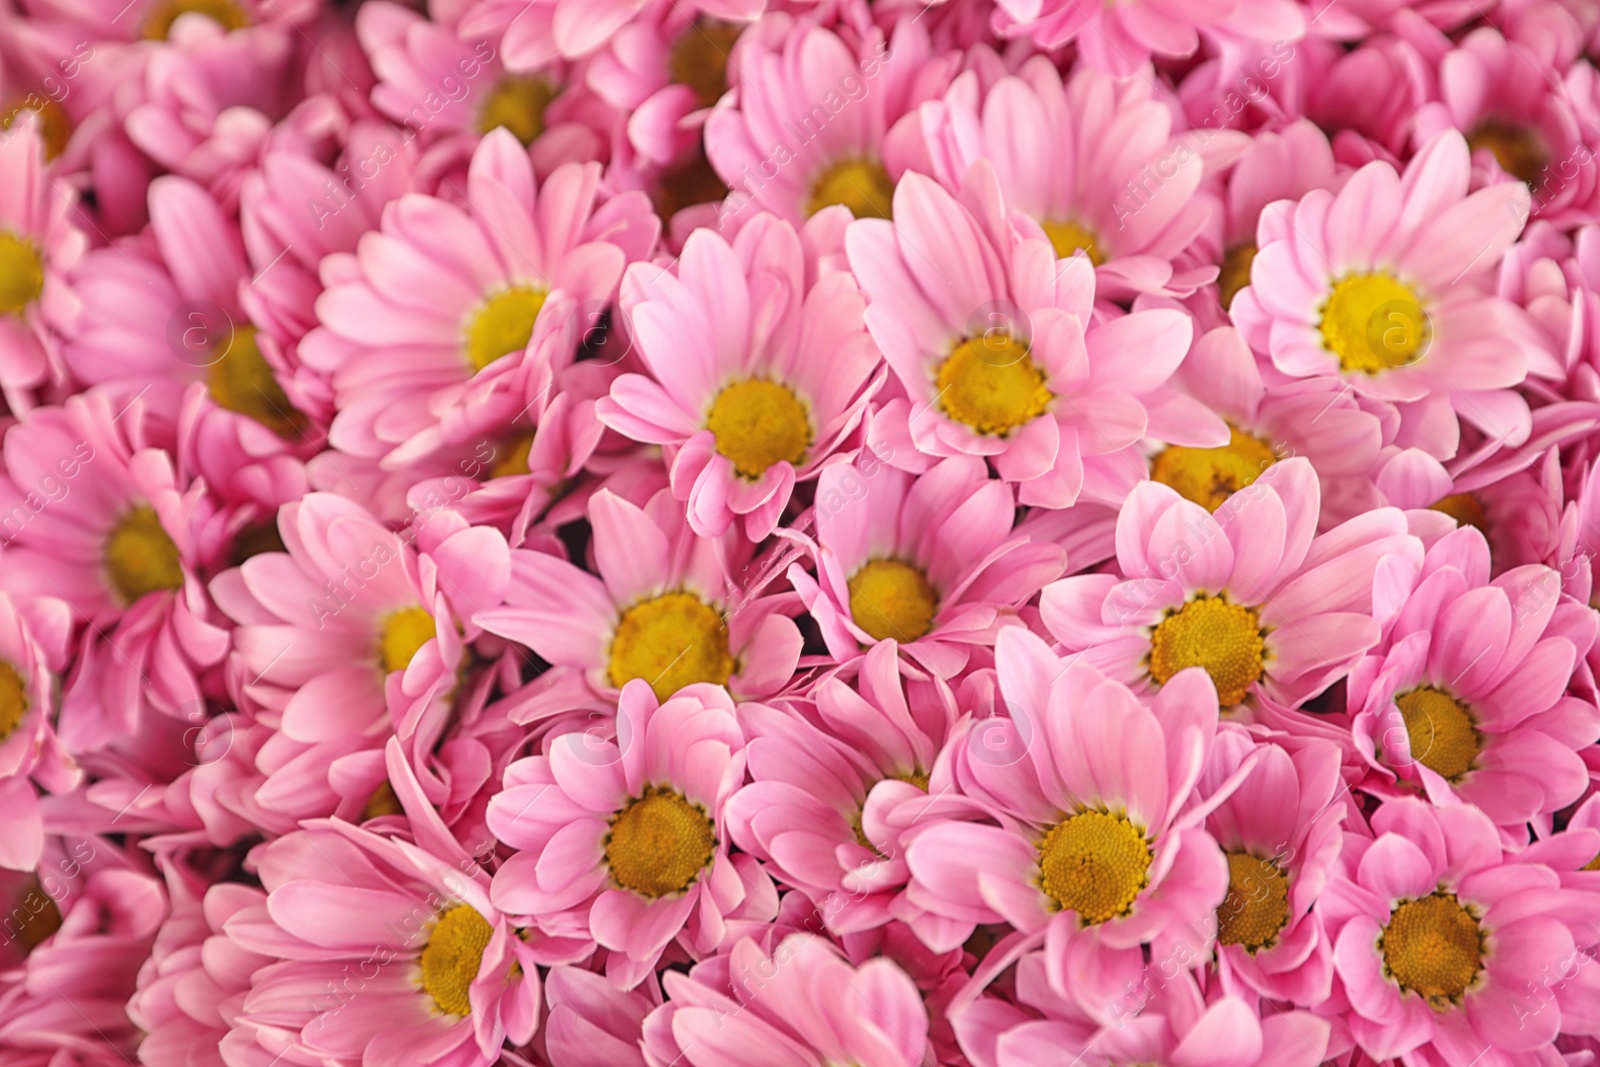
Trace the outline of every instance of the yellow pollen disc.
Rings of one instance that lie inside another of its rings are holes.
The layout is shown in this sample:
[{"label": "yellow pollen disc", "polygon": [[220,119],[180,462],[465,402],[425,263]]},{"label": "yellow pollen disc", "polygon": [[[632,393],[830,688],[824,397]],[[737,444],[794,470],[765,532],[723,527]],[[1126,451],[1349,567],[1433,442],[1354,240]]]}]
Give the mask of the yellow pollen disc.
[{"label": "yellow pollen disc", "polygon": [[898,560],[869,560],[847,582],[852,620],[875,640],[893,639],[899,642],[913,641],[925,635],[933,628],[938,606],[937,595],[921,570],[914,565]]},{"label": "yellow pollen disc", "polygon": [[1242,945],[1252,953],[1264,947],[1270,947],[1288,919],[1288,875],[1273,862],[1242,852],[1228,853],[1229,887],[1224,901],[1217,910],[1219,944]]},{"label": "yellow pollen disc", "polygon": [[894,184],[884,166],[879,161],[868,159],[854,159],[837,163],[821,173],[812,185],[806,211],[808,217],[829,206],[843,204],[858,218],[891,219]]},{"label": "yellow pollen disc", "polygon": [[126,607],[150,592],[182,588],[183,572],[178,548],[163,528],[154,509],[147,505],[139,505],[127,512],[113,529],[106,543],[104,559],[109,583]]},{"label": "yellow pollen disc", "polygon": [[718,202],[725,198],[730,191],[710,163],[701,144],[697,144],[683,159],[666,168],[658,175],[651,192],[654,208],[662,219],[669,220],[680,210],[697,204]]},{"label": "yellow pollen disc", "polygon": [[63,923],[63,918],[58,905],[44,890],[38,876],[34,874],[30,876],[15,906],[6,917],[8,929],[12,923],[16,924],[15,936],[20,945],[22,954],[26,956],[60,929]]},{"label": "yellow pollen disc", "polygon": [[912,785],[926,793],[929,788],[930,774],[920,771],[913,771],[908,773],[894,776],[894,780],[901,781]]},{"label": "yellow pollen disc", "polygon": [[1488,527],[1486,510],[1480,499],[1474,493],[1449,494],[1431,505],[1430,509],[1448,515],[1456,521],[1459,526],[1470,526],[1486,532]]},{"label": "yellow pollen disc", "polygon": [[489,469],[490,479],[530,474],[529,457],[533,440],[532,432],[515,435],[498,445],[495,458]]},{"label": "yellow pollen disc", "polygon": [[532,144],[545,129],[544,117],[547,108],[559,94],[560,90],[541,77],[529,75],[503,74],[485,98],[478,116],[477,132],[486,134],[499,127],[505,127],[525,146]]},{"label": "yellow pollen disc", "polygon": [[610,647],[608,674],[609,683],[619,689],[637,677],[649,682],[658,700],[664,701],[685,686],[696,683],[726,684],[734,668],[726,623],[720,612],[693,594],[674,591],[636,604],[623,612]]},{"label": "yellow pollen disc", "polygon": [[1600,855],[1597,855],[1595,859],[1591,860],[1582,870],[1593,871],[1600,870]]},{"label": "yellow pollen disc", "polygon": [[220,407],[253,418],[281,437],[292,440],[300,435],[305,424],[305,416],[293,407],[259,348],[256,328],[240,326],[219,341],[214,352],[215,360],[208,369],[208,387],[211,397]]},{"label": "yellow pollen disc", "polygon": [[1074,911],[1085,924],[1097,924],[1129,912],[1141,890],[1145,887],[1152,854],[1143,834],[1125,816],[1087,810],[1058,823],[1046,833],[1040,845],[1041,889],[1061,908]]},{"label": "yellow pollen disc", "polygon": [[548,295],[545,291],[532,286],[521,285],[506,289],[489,298],[474,314],[466,329],[464,357],[474,371],[481,371],[503,356],[526,349],[531,337],[536,319]]},{"label": "yellow pollen disc", "polygon": [[702,808],[673,790],[651,787],[614,817],[605,845],[605,854],[613,879],[622,887],[652,899],[685,891],[711,860],[716,846],[715,827]]},{"label": "yellow pollen disc", "polygon": [[1072,220],[1047,220],[1040,223],[1058,258],[1070,258],[1081,252],[1086,255],[1094,266],[1103,265],[1107,258],[1099,247],[1095,233],[1088,228]]},{"label": "yellow pollen disc", "polygon": [[1476,126],[1466,137],[1470,150],[1487,149],[1492,153],[1502,170],[1516,178],[1531,185],[1536,184],[1549,159],[1537,132],[1526,125],[1494,119],[1487,119]]},{"label": "yellow pollen disc", "polygon": [[750,479],[758,478],[772,465],[784,461],[797,466],[803,459],[812,439],[811,425],[805,406],[788,387],[766,379],[750,378],[727,386],[719,392],[712,404],[705,426],[713,433],[716,450],[731,461],[739,474]]},{"label": "yellow pollen disc", "polygon": [[406,669],[414,656],[428,641],[436,638],[437,630],[434,618],[423,607],[415,606],[394,611],[384,620],[380,640],[380,660],[386,673]]},{"label": "yellow pollen disc", "polygon": [[43,261],[37,248],[30,240],[9,232],[0,232],[0,314],[19,315],[42,295],[44,281]]},{"label": "yellow pollen disc", "polygon": [[1233,603],[1221,596],[1199,596],[1174,612],[1155,627],[1151,638],[1150,675],[1160,685],[1182,670],[1196,665],[1206,668],[1217,690],[1220,704],[1226,708],[1241,703],[1251,684],[1259,680],[1264,670],[1265,639],[1255,610]]},{"label": "yellow pollen disc", "polygon": [[970,427],[977,433],[1004,436],[1046,412],[1053,397],[1044,372],[1032,359],[1026,342],[1000,330],[962,341],[940,365],[935,376],[938,406],[947,416]]},{"label": "yellow pollen disc", "polygon": [[1383,272],[1350,275],[1336,282],[1322,312],[1320,331],[1325,347],[1337,357],[1344,372],[1375,375],[1383,371],[1412,364],[1422,357],[1431,338],[1431,323],[1418,295],[1407,285]]},{"label": "yellow pollen disc", "polygon": [[1248,243],[1231,247],[1225,252],[1218,279],[1221,303],[1225,309],[1230,309],[1234,299],[1242,289],[1251,284],[1251,269],[1258,250],[1254,244]]},{"label": "yellow pollen disc", "polygon": [[492,925],[468,904],[454,906],[440,915],[421,954],[420,961],[423,987],[442,1013],[465,1017],[471,1013],[469,990],[472,983],[477,979],[483,955],[493,935]]},{"label": "yellow pollen disc", "polygon": [[38,127],[43,141],[45,161],[52,161],[64,152],[72,133],[72,121],[66,110],[57,102],[38,94],[32,94],[22,100],[0,110],[0,130],[9,130],[24,112],[32,112],[38,115]]},{"label": "yellow pollen disc", "polygon": [[1481,736],[1464,706],[1445,693],[1430,687],[1421,687],[1395,697],[1395,702],[1401,713],[1411,748],[1411,758],[1433,770],[1448,781],[1458,782],[1472,767],[1481,750]]},{"label": "yellow pollen disc", "polygon": [[0,660],[0,741],[6,740],[21,724],[30,706],[25,679],[12,664]]},{"label": "yellow pollen disc", "polygon": [[361,815],[361,822],[379,817],[404,814],[404,808],[388,779],[384,779],[379,784],[365,805]]},{"label": "yellow pollen disc", "polygon": [[183,15],[193,13],[202,15],[212,20],[226,31],[232,31],[244,28],[249,22],[246,12],[232,0],[158,0],[147,16],[141,33],[145,39],[160,41],[167,40],[173,25]]},{"label": "yellow pollen disc", "polygon": [[1169,446],[1156,455],[1151,463],[1151,479],[1174,489],[1182,496],[1214,513],[1231,495],[1254,482],[1277,458],[1271,446],[1260,438],[1232,426],[1228,445],[1210,448]]},{"label": "yellow pollen disc", "polygon": [[1477,920],[1450,893],[1436,892],[1426,897],[1401,903],[1395,907],[1379,941],[1386,973],[1405,990],[1416,992],[1438,1009],[1458,1000],[1482,970],[1482,937]]},{"label": "yellow pollen disc", "polygon": [[702,108],[713,106],[727,89],[726,69],[732,49],[743,28],[740,24],[701,18],[678,36],[668,56],[669,76],[673,82],[691,88]]}]

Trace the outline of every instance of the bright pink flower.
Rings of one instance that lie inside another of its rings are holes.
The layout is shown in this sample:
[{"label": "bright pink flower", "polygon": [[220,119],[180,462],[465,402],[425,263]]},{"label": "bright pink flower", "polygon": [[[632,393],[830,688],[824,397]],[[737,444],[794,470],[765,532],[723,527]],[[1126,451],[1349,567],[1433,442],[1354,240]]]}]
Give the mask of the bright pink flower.
[{"label": "bright pink flower", "polygon": [[819,626],[830,656],[839,663],[851,660],[881,640],[895,640],[905,655],[943,679],[953,678],[965,667],[971,646],[992,644],[999,629],[1018,620],[1017,609],[1064,570],[1065,556],[1055,544],[1033,542],[1013,530],[1016,507],[1012,487],[988,477],[976,456],[946,458],[922,476],[913,476],[871,458],[827,468],[819,479],[815,510],[815,578],[797,563],[788,568],[790,581]]},{"label": "bright pink flower", "polygon": [[584,732],[548,738],[544,754],[517,761],[507,770],[505,788],[489,801],[489,824],[496,837],[517,851],[495,873],[493,896],[496,906],[514,915],[530,915],[544,934],[571,942],[587,941],[607,950],[606,973],[617,986],[631,989],[658,967],[662,955],[673,942],[696,959],[719,949],[734,917],[768,920],[776,913],[776,890],[753,858],[730,855],[723,808],[744,777],[743,740],[732,700],[718,687],[696,683],[661,704],[641,678],[624,687],[616,715],[616,740],[594,745]]},{"label": "bright pink flower", "polygon": [[332,820],[315,822],[266,846],[257,859],[266,902],[238,910],[224,922],[224,932],[239,951],[281,960],[253,973],[230,1040],[251,1036],[270,1053],[288,1048],[288,1063],[314,1062],[347,1067],[395,1067],[420,1062],[441,1067],[486,1067],[498,1063],[505,1040],[524,1045],[533,1034],[541,1010],[536,951],[489,901],[489,875],[472,864],[459,865],[410,844]]},{"label": "bright pink flower", "polygon": [[661,1002],[660,986],[653,980],[630,990],[619,990],[603,974],[571,966],[552,967],[544,980],[548,1011],[541,1035],[552,1067],[646,1067],[640,1039],[644,1020]]},{"label": "bright pink flower", "polygon": [[66,668],[73,623],[70,607],[59,598],[40,596],[20,600],[0,591],[0,803],[8,814],[0,828],[0,869],[31,870],[37,866],[44,843],[44,829],[34,782],[53,793],[68,793],[81,783],[82,771],[63,746],[54,729],[55,686],[60,673]]},{"label": "bright pink flower", "polygon": [[592,692],[612,700],[630,679],[644,679],[663,700],[690,683],[723,685],[740,699],[770,695],[790,682],[803,643],[782,596],[746,597],[742,591],[753,548],[734,533],[718,539],[696,536],[668,491],[658,492],[641,508],[604,489],[589,499],[596,575],[547,552],[522,549],[513,553],[511,584],[503,606],[483,609],[473,621],[487,630],[527,645],[552,664],[582,672]]},{"label": "bright pink flower", "polygon": [[668,1001],[645,1021],[645,1060],[654,1067],[677,1063],[706,1067],[758,1062],[775,1067],[820,1067],[825,1064],[858,1064],[864,1067],[918,1067],[927,1062],[927,1010],[913,981],[891,961],[877,958],[854,968],[827,941],[809,933],[792,934],[767,953],[749,938],[736,943],[725,959],[701,965],[687,975],[672,973],[665,978]]},{"label": "bright pink flower", "polygon": [[690,525],[701,536],[720,536],[739,518],[749,539],[760,542],[775,529],[798,479],[810,479],[843,449],[864,416],[868,399],[883,380],[879,354],[863,323],[864,300],[847,271],[819,271],[816,252],[792,226],[764,213],[743,226],[731,245],[709,229],[694,232],[671,273],[655,264],[635,264],[624,279],[622,300],[640,356],[652,375],[624,374],[596,408],[606,425],[634,440],[661,445],[670,468],[674,495],[687,504]]},{"label": "bright pink flower", "polygon": [[[1085,459],[1123,450],[1148,432],[1186,443],[1213,445],[1221,428],[1209,413],[1157,421],[1144,402],[1156,400],[1187,349],[1193,331],[1188,314],[1174,309],[1143,310],[1098,323],[1094,317],[1094,273],[1087,256],[1059,262],[1053,246],[1041,236],[1016,241],[1005,223],[987,164],[975,166],[961,202],[929,178],[909,173],[895,191],[895,221],[872,219],[852,223],[846,237],[850,266],[871,298],[866,323],[908,398],[889,400],[873,418],[872,435],[893,450],[892,463],[920,471],[938,457],[967,454],[988,457],[1004,481],[1018,483],[1020,504],[1063,508],[1075,502],[1083,486]],[[1136,362],[1121,357],[1131,349],[1143,354]]]},{"label": "bright pink flower", "polygon": [[1319,536],[1315,534],[1320,496],[1310,462],[1296,456],[1273,464],[1249,487],[1233,494],[1215,515],[1157,481],[1141,483],[1129,496],[1117,524],[1117,561],[1122,574],[1076,575],[1046,587],[1041,600],[1042,620],[1067,652],[1078,652],[1112,677],[1140,689],[1158,687],[1190,665],[1209,671],[1225,707],[1240,705],[1257,687],[1275,700],[1293,706],[1328,687],[1380,638],[1378,625],[1371,619],[1373,573],[1385,556],[1420,563],[1422,545],[1408,533],[1404,513],[1388,508],[1367,512]]}]

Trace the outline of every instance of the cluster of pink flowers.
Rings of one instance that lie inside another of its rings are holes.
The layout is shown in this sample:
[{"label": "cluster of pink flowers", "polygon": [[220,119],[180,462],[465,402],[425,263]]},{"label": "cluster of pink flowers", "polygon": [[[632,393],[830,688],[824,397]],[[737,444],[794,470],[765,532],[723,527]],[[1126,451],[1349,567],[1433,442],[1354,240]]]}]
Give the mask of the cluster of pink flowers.
[{"label": "cluster of pink flowers", "polygon": [[1593,0],[397,0],[0,0],[0,1066],[24,1067],[1582,1067],[1600,1055],[1600,14]]}]

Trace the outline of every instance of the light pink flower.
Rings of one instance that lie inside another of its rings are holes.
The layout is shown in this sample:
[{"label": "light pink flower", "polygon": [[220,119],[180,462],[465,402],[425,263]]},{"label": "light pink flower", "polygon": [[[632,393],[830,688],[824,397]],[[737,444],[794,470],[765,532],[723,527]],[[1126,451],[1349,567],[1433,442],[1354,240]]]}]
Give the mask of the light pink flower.
[{"label": "light pink flower", "polygon": [[66,793],[78,787],[83,772],[63,746],[54,728],[55,687],[60,674],[67,666],[73,623],[70,607],[60,598],[40,596],[20,600],[0,591],[0,803],[8,814],[0,831],[0,869],[31,870],[38,864],[45,837],[35,782],[51,793]]}]

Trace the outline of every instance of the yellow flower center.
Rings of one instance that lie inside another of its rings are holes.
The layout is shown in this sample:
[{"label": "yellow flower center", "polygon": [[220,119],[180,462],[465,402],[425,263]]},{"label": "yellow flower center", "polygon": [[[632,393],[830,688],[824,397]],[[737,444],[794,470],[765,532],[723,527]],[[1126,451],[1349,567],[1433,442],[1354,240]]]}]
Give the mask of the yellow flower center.
[{"label": "yellow flower center", "polygon": [[685,891],[712,859],[716,845],[715,827],[703,809],[673,790],[651,787],[614,817],[605,844],[605,855],[613,878],[619,886],[652,899]]},{"label": "yellow flower center", "polygon": [[361,816],[361,822],[379,817],[404,814],[404,808],[387,777],[379,783],[364,807]]},{"label": "yellow flower center", "polygon": [[533,441],[533,434],[528,432],[514,435],[496,446],[495,458],[489,469],[489,478],[495,478],[526,475],[531,473],[529,458]]},{"label": "yellow flower center", "polygon": [[21,724],[30,706],[25,679],[13,665],[0,660],[0,742],[8,739]]},{"label": "yellow flower center", "polygon": [[1395,702],[1401,713],[1411,749],[1411,758],[1433,770],[1448,781],[1457,782],[1470,770],[1481,749],[1481,736],[1466,708],[1444,692],[1431,687],[1421,687],[1395,697]]},{"label": "yellow flower center", "polygon": [[1441,891],[1419,899],[1402,902],[1394,908],[1378,942],[1387,973],[1405,990],[1416,992],[1440,1010],[1460,998],[1482,970],[1482,936],[1477,920],[1452,894]]},{"label": "yellow flower center", "polygon": [[1183,669],[1200,665],[1210,674],[1223,707],[1240,704],[1252,683],[1260,679],[1264,671],[1265,640],[1256,611],[1218,596],[1202,595],[1184,604],[1155,627],[1151,636],[1150,676],[1161,685]]},{"label": "yellow flower center", "polygon": [[847,582],[852,620],[875,640],[893,639],[899,642],[913,641],[925,635],[933,628],[938,606],[938,597],[922,570],[898,559],[869,560]]},{"label": "yellow flower center", "polygon": [[682,159],[661,171],[652,187],[652,202],[657,213],[663,220],[669,220],[680,210],[698,204],[720,202],[730,191],[710,163],[701,144],[697,143]]},{"label": "yellow flower center", "polygon": [[233,329],[212,351],[216,357],[208,369],[208,387],[211,397],[220,407],[249,417],[261,423],[281,437],[292,440],[302,433],[306,417],[293,407],[259,348],[256,328],[247,326]]},{"label": "yellow flower center", "polygon": [[43,259],[32,241],[10,232],[0,232],[0,314],[19,315],[41,295],[44,282]]},{"label": "yellow flower center", "polygon": [[732,48],[743,29],[743,25],[701,17],[676,39],[668,56],[668,69],[671,80],[692,89],[701,107],[712,107],[727,89],[726,70]]},{"label": "yellow flower center", "polygon": [[141,34],[147,40],[163,41],[168,39],[173,25],[183,15],[193,13],[202,15],[212,20],[227,32],[244,28],[250,21],[242,7],[230,0],[158,0],[147,15]]},{"label": "yellow flower center", "polygon": [[105,547],[104,559],[109,583],[126,607],[149,593],[182,588],[183,572],[178,548],[164,529],[154,509],[147,505],[139,505],[127,512],[112,530]]},{"label": "yellow flower center", "polygon": [[483,956],[494,932],[491,924],[471,906],[461,903],[440,914],[421,954],[420,961],[423,988],[430,995],[441,1012],[457,1016],[468,1016],[471,1012],[469,993],[471,984],[477,979]]},{"label": "yellow flower center", "polygon": [[380,640],[380,659],[385,673],[406,669],[414,656],[428,641],[436,637],[437,630],[434,618],[423,607],[415,606],[394,611],[384,620]]},{"label": "yellow flower center", "polygon": [[1548,156],[1536,131],[1525,125],[1497,119],[1487,119],[1478,124],[1466,137],[1470,150],[1488,149],[1505,172],[1530,185],[1536,184],[1548,161]]},{"label": "yellow flower center", "polygon": [[55,101],[35,93],[0,111],[0,130],[9,130],[24,112],[31,112],[39,115],[38,127],[43,140],[45,161],[52,161],[63,153],[72,135],[72,121],[65,108]]},{"label": "yellow flower center", "polygon": [[1251,269],[1258,249],[1252,242],[1231,247],[1225,252],[1218,279],[1221,302],[1225,309],[1230,309],[1234,299],[1242,289],[1251,284]]},{"label": "yellow flower center", "polygon": [[1431,505],[1429,509],[1449,515],[1460,526],[1471,526],[1482,531],[1487,531],[1488,525],[1486,509],[1479,497],[1471,492],[1447,495]]},{"label": "yellow flower center", "polygon": [[11,923],[16,923],[15,937],[20,945],[21,954],[26,956],[60,929],[63,924],[63,918],[57,903],[43,888],[37,874],[31,874],[14,906],[6,916],[8,930]]},{"label": "yellow flower center", "polygon": [[734,668],[727,627],[722,614],[692,593],[672,592],[636,604],[623,612],[610,648],[608,675],[610,684],[620,689],[629,681],[640,677],[649,682],[658,700],[664,701],[685,686],[696,683],[726,684]]},{"label": "yellow flower center", "polygon": [[1046,412],[1053,397],[1044,372],[1032,359],[1026,342],[998,329],[964,341],[939,365],[935,378],[938,406],[947,416],[972,428],[977,433],[1004,436]]},{"label": "yellow flower center", "polygon": [[1336,282],[1322,312],[1320,331],[1325,347],[1337,357],[1344,372],[1372,375],[1416,362],[1424,353],[1431,338],[1431,322],[1415,290],[1385,272],[1348,275]]},{"label": "yellow flower center", "polygon": [[544,117],[547,108],[559,94],[560,90],[542,77],[534,75],[503,74],[486,96],[479,112],[476,131],[486,134],[499,127],[505,127],[525,146],[532,144],[544,130]]},{"label": "yellow flower center", "polygon": [[1075,911],[1084,924],[1096,924],[1129,913],[1140,891],[1147,885],[1152,853],[1143,833],[1124,816],[1098,811],[1085,811],[1069,817],[1052,827],[1045,835],[1039,847],[1042,890],[1061,908]]},{"label": "yellow flower center", "polygon": [[1170,486],[1182,496],[1214,513],[1231,495],[1254,482],[1277,458],[1272,447],[1262,439],[1232,426],[1228,445],[1209,448],[1199,448],[1174,445],[1163,449],[1151,462],[1151,480]]},{"label": "yellow flower center", "polygon": [[1229,887],[1224,901],[1217,910],[1219,944],[1242,945],[1251,953],[1272,945],[1288,919],[1288,876],[1275,863],[1244,852],[1228,853]]},{"label": "yellow flower center", "polygon": [[1049,239],[1058,258],[1070,258],[1082,251],[1095,267],[1101,265],[1108,259],[1098,246],[1096,234],[1090,229],[1073,220],[1045,220],[1040,225]]},{"label": "yellow flower center", "polygon": [[474,314],[466,329],[465,359],[474,371],[481,371],[503,356],[526,349],[531,337],[536,319],[548,295],[544,290],[532,286],[518,285],[504,290],[489,298]]},{"label": "yellow flower center", "polygon": [[813,184],[806,208],[807,217],[829,206],[843,204],[858,218],[892,219],[893,182],[881,162],[871,159],[853,159],[840,162],[823,171]]},{"label": "yellow flower center", "polygon": [[716,450],[731,461],[739,474],[750,479],[758,478],[775,463],[786,462],[798,466],[812,440],[810,421],[805,406],[788,387],[769,380],[752,378],[728,385],[720,391],[713,402],[706,424],[714,437]]}]

